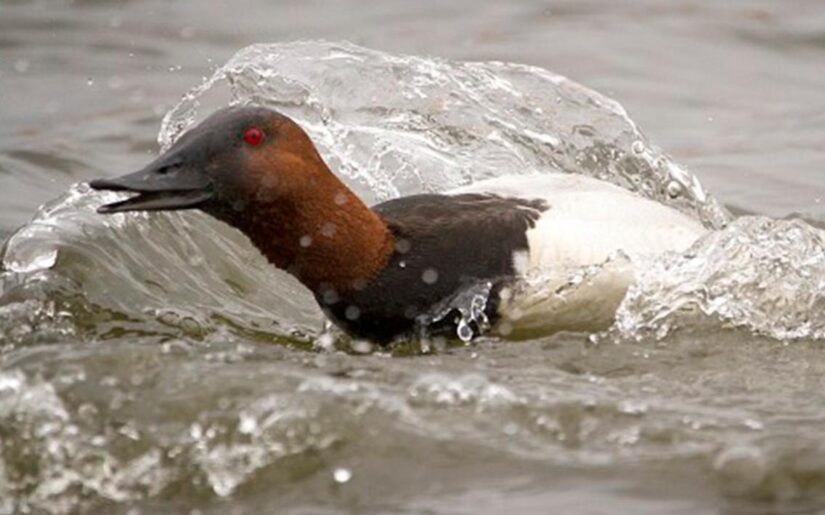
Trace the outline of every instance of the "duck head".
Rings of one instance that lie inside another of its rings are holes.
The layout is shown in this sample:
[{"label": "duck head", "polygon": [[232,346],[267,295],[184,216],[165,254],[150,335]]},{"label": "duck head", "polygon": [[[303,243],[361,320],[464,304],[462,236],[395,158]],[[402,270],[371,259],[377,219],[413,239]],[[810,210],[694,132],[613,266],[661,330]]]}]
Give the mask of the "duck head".
[{"label": "duck head", "polygon": [[392,238],[386,224],[359,199],[329,170],[306,133],[290,118],[270,109],[246,106],[220,110],[186,133],[166,152],[139,171],[116,178],[90,181],[92,189],[135,193],[132,197],[99,207],[98,212],[105,214],[132,211],[161,211],[198,209],[241,230],[273,264],[292,273],[316,292],[324,284],[343,290],[374,275],[387,260],[392,248]]},{"label": "duck head", "polygon": [[166,152],[140,170],[114,179],[100,179],[89,182],[93,189],[136,193],[131,198],[99,207],[98,212],[105,213],[191,209],[198,208],[216,216],[233,218],[231,212],[242,212],[257,205],[295,200],[302,189],[310,189],[329,179],[330,173],[309,138],[300,127],[287,117],[269,109],[254,107],[237,107],[220,110],[186,133]]}]

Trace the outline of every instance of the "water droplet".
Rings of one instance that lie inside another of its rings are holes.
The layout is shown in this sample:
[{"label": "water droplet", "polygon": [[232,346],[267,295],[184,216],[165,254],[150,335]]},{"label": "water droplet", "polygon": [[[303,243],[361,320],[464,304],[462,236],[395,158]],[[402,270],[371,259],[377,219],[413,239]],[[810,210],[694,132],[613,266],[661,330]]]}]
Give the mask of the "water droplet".
[{"label": "water droplet", "polygon": [[760,430],[764,429],[764,424],[761,422],[757,420],[748,418],[743,421],[743,424],[748,428],[754,430]]},{"label": "water droplet", "polygon": [[336,231],[336,226],[335,224],[331,222],[327,222],[322,226],[321,230],[321,234],[326,237],[333,237]]},{"label": "water droplet", "polygon": [[395,243],[395,249],[398,253],[405,254],[410,250],[411,246],[410,241],[405,239],[401,238],[403,239],[398,239]]},{"label": "water droplet", "polygon": [[90,77],[88,77],[86,81],[87,85],[90,86],[94,86],[94,79]]},{"label": "water droplet", "polygon": [[343,468],[336,468],[333,472],[333,477],[336,483],[342,484],[346,483],[350,481],[352,477],[352,473],[349,469]]},{"label": "water droplet", "polygon": [[641,401],[635,400],[624,400],[619,403],[617,407],[618,411],[625,414],[637,416],[641,416],[648,412],[648,408],[647,404]]},{"label": "water droplet", "polygon": [[347,202],[347,198],[345,194],[340,192],[335,195],[334,200],[335,204],[340,206],[346,203]]},{"label": "water droplet", "polygon": [[672,180],[667,184],[666,189],[667,193],[670,198],[676,198],[682,195],[683,191],[682,185],[678,181]]},{"label": "water droplet", "polygon": [[322,294],[322,298],[325,304],[333,304],[337,302],[340,298],[335,289],[331,288],[326,288]]},{"label": "water droplet", "polygon": [[645,150],[645,146],[643,142],[639,140],[636,140],[632,145],[632,150],[635,154],[639,155],[643,154]]},{"label": "water droplet", "polygon": [[345,317],[349,320],[357,320],[360,316],[361,313],[359,308],[355,305],[351,305],[346,308],[345,313]]},{"label": "water droplet", "polygon": [[28,273],[40,270],[50,269],[56,264],[58,253],[57,249],[49,249],[42,252],[38,253],[33,256],[25,256],[26,260],[14,259],[9,259],[3,264],[10,270],[17,273]]},{"label": "water droplet", "polygon": [[406,268],[406,262],[404,261],[400,261],[399,263],[399,267],[402,268]]},{"label": "water droplet", "polygon": [[130,423],[125,423],[118,431],[118,433],[134,441],[138,441],[140,438],[140,434],[138,430]]},{"label": "water droplet", "polygon": [[351,347],[353,352],[361,354],[367,354],[371,353],[373,348],[371,342],[364,340],[355,340],[351,343]]},{"label": "water droplet", "polygon": [[764,479],[768,471],[768,464],[762,451],[757,448],[745,445],[739,445],[725,449],[719,453],[713,463],[713,467],[728,489],[741,492],[747,491],[759,485]]},{"label": "water droplet", "polygon": [[255,417],[246,413],[241,413],[239,416],[239,431],[244,434],[251,434],[255,432],[258,426],[257,421]]},{"label": "water droplet", "polygon": [[319,350],[326,351],[330,351],[334,350],[335,338],[331,333],[324,333],[317,338],[314,343],[314,347]]},{"label": "water droplet", "polygon": [[30,61],[26,59],[18,59],[14,64],[14,69],[19,73],[24,73],[29,70],[30,66]]},{"label": "water droplet", "polygon": [[305,248],[310,246],[312,243],[312,239],[309,235],[305,235],[300,238],[299,242],[300,246]]},{"label": "water droplet", "polygon": [[466,343],[471,341],[473,336],[473,332],[467,321],[463,317],[459,319],[456,331],[459,339]]},{"label": "water droplet", "polygon": [[6,394],[6,390],[10,393],[17,393],[23,385],[23,378],[21,373],[19,376],[15,375],[7,375],[3,374],[5,375],[0,375],[0,394]]},{"label": "water droplet", "polygon": [[91,421],[97,416],[99,412],[96,406],[90,403],[84,403],[79,406],[78,411],[78,415],[82,418]]},{"label": "water droplet", "polygon": [[422,281],[425,283],[430,285],[435,284],[438,280],[438,273],[435,269],[429,268],[422,273]]}]

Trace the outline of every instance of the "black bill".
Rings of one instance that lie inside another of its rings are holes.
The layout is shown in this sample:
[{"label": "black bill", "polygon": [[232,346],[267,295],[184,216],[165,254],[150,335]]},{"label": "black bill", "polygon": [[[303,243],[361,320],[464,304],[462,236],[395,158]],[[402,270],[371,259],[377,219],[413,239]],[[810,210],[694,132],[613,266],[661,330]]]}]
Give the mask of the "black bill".
[{"label": "black bill", "polygon": [[124,200],[100,206],[97,211],[101,213],[111,213],[131,211],[149,211],[191,209],[197,207],[212,198],[213,192],[210,180],[197,169],[185,166],[182,161],[162,157],[140,171],[116,178],[94,180],[89,183],[90,187],[96,190],[131,192],[137,195]]}]

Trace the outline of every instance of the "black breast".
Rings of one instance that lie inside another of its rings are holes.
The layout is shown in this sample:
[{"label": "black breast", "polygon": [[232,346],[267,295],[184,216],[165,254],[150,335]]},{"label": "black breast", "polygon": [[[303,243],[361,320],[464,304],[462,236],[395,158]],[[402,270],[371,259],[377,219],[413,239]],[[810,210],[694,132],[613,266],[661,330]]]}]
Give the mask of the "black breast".
[{"label": "black breast", "polygon": [[[479,194],[445,195],[426,194],[395,199],[373,207],[388,225],[395,237],[395,250],[386,267],[359,290],[340,295],[317,293],[316,298],[329,317],[338,325],[353,336],[383,343],[413,333],[417,319],[457,293],[481,282],[492,282],[495,290],[514,276],[513,252],[529,250],[526,234],[546,207],[543,201],[518,199]],[[498,296],[491,294],[485,311],[490,318],[494,317]],[[451,321],[438,329],[455,335],[455,324]]]}]

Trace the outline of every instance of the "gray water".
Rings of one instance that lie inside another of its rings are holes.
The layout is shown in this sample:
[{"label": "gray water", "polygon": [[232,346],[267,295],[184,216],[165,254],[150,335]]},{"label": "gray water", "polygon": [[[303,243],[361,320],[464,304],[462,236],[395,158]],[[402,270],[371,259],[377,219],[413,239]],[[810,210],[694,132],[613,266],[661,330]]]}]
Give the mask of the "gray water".
[{"label": "gray water", "polygon": [[[823,234],[825,183],[819,176],[825,154],[825,8],[819,2],[519,2],[515,3],[307,2],[46,2],[0,3],[0,233],[6,241],[0,275],[0,512],[281,513],[820,513],[825,507],[821,340],[825,337],[825,255]],[[521,343],[489,339],[424,355],[414,346],[389,350],[352,348],[338,335],[325,333],[320,315],[300,286],[269,268],[240,235],[198,214],[96,216],[92,209],[105,200],[78,182],[137,169],[191,122],[232,100],[270,104],[301,120],[340,175],[368,200],[444,188],[499,174],[555,169],[600,176],[692,214],[716,230],[687,253],[646,263],[611,329],[598,335],[566,334]],[[240,50],[253,43],[320,39],[330,43],[283,43]],[[208,76],[211,81],[177,102]]]}]

